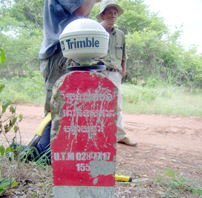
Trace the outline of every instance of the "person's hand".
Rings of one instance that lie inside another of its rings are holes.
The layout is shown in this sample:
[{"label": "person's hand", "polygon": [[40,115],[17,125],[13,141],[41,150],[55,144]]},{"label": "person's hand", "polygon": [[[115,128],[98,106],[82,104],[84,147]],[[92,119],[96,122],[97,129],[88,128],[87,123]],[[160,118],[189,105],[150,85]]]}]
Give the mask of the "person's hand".
[{"label": "person's hand", "polygon": [[120,73],[122,77],[122,78],[126,75],[126,71],[124,70],[123,69]]},{"label": "person's hand", "polygon": [[126,74],[126,60],[122,60],[122,65],[121,63],[122,69],[123,70],[119,73],[122,75],[122,79]]},{"label": "person's hand", "polygon": [[82,17],[86,16],[84,17],[88,18],[94,5],[95,5],[95,3],[102,1],[100,0],[86,0],[85,3],[82,4],[79,8],[74,11],[74,14],[77,16]]}]

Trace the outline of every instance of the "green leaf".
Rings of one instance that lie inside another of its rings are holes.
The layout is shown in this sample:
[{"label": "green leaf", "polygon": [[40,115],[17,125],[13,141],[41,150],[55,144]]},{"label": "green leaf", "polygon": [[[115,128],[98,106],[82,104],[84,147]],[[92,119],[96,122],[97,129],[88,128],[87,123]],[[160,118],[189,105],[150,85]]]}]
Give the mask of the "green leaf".
[{"label": "green leaf", "polygon": [[7,178],[5,178],[1,180],[0,181],[0,189],[8,188],[10,185],[11,182],[11,187],[15,187],[18,183],[19,182],[16,182],[14,178],[11,178],[11,180],[8,176]]},{"label": "green leaf", "polygon": [[12,188],[19,184],[19,182],[15,182],[17,181],[13,178],[12,179],[12,185],[11,186]]},{"label": "green leaf", "polygon": [[12,104],[12,102],[10,100],[5,102],[2,104],[2,112],[3,114],[6,110],[8,106]]},{"label": "green leaf", "polygon": [[169,168],[165,168],[168,170],[163,173],[165,174],[172,177],[173,179],[176,175],[175,172],[171,169]]},{"label": "green leaf", "polygon": [[11,152],[12,154],[13,150],[13,149],[9,147],[6,148],[6,153],[9,152]]},{"label": "green leaf", "polygon": [[3,156],[5,152],[5,149],[3,145],[1,145],[0,148],[0,154]]},{"label": "green leaf", "polygon": [[5,178],[1,180],[0,181],[0,188],[5,188],[9,187],[10,183],[10,178],[8,177],[9,178]]},{"label": "green leaf", "polygon": [[5,131],[5,133],[8,133],[12,128],[12,126],[9,126]]},{"label": "green leaf", "polygon": [[9,109],[12,114],[14,114],[16,110],[16,108],[15,108],[11,105]]},{"label": "green leaf", "polygon": [[23,118],[23,115],[21,113],[19,116],[19,122],[21,122]]},{"label": "green leaf", "polygon": [[5,86],[5,84],[0,84],[0,94]]},{"label": "green leaf", "polygon": [[0,195],[6,190],[4,189],[0,188]]},{"label": "green leaf", "polygon": [[15,134],[18,130],[18,127],[16,126],[14,126],[14,128]]},{"label": "green leaf", "polygon": [[15,116],[12,120],[12,126],[16,123],[17,119]]},{"label": "green leaf", "polygon": [[37,197],[36,196],[36,192],[33,192],[33,198]]}]

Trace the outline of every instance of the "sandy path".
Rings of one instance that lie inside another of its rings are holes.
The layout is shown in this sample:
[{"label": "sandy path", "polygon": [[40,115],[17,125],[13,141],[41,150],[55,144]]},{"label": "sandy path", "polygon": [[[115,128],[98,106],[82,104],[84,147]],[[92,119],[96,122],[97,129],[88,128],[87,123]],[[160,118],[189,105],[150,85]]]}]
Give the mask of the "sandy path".
[{"label": "sandy path", "polygon": [[[202,168],[202,146],[201,142],[202,134],[202,119],[192,117],[186,118],[175,116],[151,115],[146,115],[128,114],[124,113],[123,116],[126,133],[130,138],[138,143],[137,147],[131,147],[121,144],[117,144],[116,165],[116,172],[126,175],[130,175],[134,179],[149,179],[147,182],[141,184],[134,184],[133,187],[127,186],[120,183],[116,183],[116,192],[120,193],[126,197],[147,197],[154,198],[161,197],[162,193],[159,189],[160,186],[153,184],[150,179],[156,178],[163,174],[163,178],[167,167],[171,169],[176,173],[184,174],[187,177],[192,179],[202,186]],[[19,125],[23,144],[28,144],[35,134],[35,132],[40,123],[43,119],[43,107],[24,104],[17,104],[17,113],[21,113],[24,117],[23,120]],[[0,145],[6,144],[4,136],[1,133],[0,138]],[[186,197],[193,197],[190,192],[185,192]],[[8,134],[10,140],[13,136],[13,131]],[[178,197],[185,197],[184,195]]]},{"label": "sandy path", "polygon": [[[143,143],[156,145],[160,146],[164,148],[188,150],[197,151],[202,151],[202,146],[201,142],[202,134],[202,119],[191,117],[187,118],[174,116],[152,115],[146,115],[128,114],[124,113],[123,116],[125,129],[127,134],[132,140],[136,141],[139,145]],[[19,125],[23,144],[28,144],[30,140],[34,137],[35,132],[38,126],[43,119],[43,106],[37,106],[25,104],[17,104],[17,113],[23,114],[23,121]],[[0,141],[5,141],[4,137],[1,134]],[[8,134],[9,138],[13,137],[13,133]]]}]

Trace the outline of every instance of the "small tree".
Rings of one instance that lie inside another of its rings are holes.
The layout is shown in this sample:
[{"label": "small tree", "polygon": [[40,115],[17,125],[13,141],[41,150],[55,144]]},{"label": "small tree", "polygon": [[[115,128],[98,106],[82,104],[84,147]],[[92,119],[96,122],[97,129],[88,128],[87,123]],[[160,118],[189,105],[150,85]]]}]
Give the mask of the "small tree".
[{"label": "small tree", "polygon": [[[22,114],[21,114],[18,116],[16,116],[16,107],[13,106],[11,100],[9,100],[5,102],[1,105],[0,118],[0,134],[3,134],[5,137],[8,143],[9,144],[10,144],[8,139],[7,139],[6,135],[13,127],[15,134],[15,135],[13,139],[13,143],[14,142],[16,138],[16,134],[19,130],[18,123],[19,122],[22,120]],[[0,55],[0,64],[4,64],[4,63],[6,59],[5,54],[3,50],[4,49],[0,49],[1,54]],[[9,117],[3,119],[3,116],[7,109],[8,107],[11,114]],[[5,86],[4,84],[0,84],[0,93],[1,93]]]}]

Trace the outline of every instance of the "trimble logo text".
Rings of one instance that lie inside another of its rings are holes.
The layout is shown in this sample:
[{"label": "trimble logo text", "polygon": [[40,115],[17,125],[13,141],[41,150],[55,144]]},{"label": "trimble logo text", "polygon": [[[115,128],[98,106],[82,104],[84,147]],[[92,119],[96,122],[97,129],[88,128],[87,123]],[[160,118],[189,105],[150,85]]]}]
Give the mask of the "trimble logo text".
[{"label": "trimble logo text", "polygon": [[[67,44],[68,50],[70,49],[85,48],[92,48],[97,47],[95,48],[99,47],[99,41],[94,39],[94,37],[90,38],[92,39],[87,38],[84,40],[77,41],[76,38],[72,39],[68,39],[66,40]],[[61,46],[62,50],[66,50],[65,46],[64,41],[61,41]]]}]

